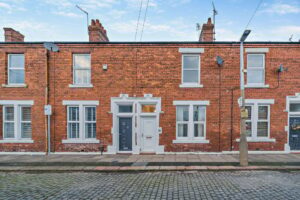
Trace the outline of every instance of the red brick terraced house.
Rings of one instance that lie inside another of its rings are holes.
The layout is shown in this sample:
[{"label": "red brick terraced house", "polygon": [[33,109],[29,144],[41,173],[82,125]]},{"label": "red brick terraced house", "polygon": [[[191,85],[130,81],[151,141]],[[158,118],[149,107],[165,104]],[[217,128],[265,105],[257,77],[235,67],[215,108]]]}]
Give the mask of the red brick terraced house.
[{"label": "red brick terraced house", "polygon": [[[47,152],[49,140],[51,152],[83,152],[96,153],[102,150],[107,154],[126,153],[138,154],[147,153],[158,154],[180,152],[223,152],[238,151],[240,131],[240,113],[238,101],[240,94],[240,71],[239,42],[213,42],[213,25],[210,20],[203,26],[199,41],[193,42],[109,42],[106,31],[98,20],[93,20],[89,28],[89,42],[54,42],[59,48],[59,52],[48,51],[41,42],[25,42],[22,34],[10,28],[5,28],[5,41],[0,44],[0,152],[22,152],[43,153]],[[246,108],[249,114],[246,122],[249,151],[270,152],[294,152],[300,150],[300,42],[245,42],[244,47]],[[44,105],[52,105],[49,138],[47,137],[48,123],[44,111]],[[215,61],[218,56],[224,60],[224,64],[219,64]]]}]

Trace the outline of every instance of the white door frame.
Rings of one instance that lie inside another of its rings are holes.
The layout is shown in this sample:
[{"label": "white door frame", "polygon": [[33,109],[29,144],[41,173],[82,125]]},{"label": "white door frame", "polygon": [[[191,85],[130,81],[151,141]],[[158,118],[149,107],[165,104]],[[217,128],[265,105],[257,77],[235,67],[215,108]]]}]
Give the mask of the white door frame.
[{"label": "white door frame", "polygon": [[[128,153],[139,154],[141,151],[141,147],[142,143],[141,138],[141,129],[140,125],[141,121],[140,118],[143,116],[155,116],[157,121],[157,126],[158,128],[156,136],[156,144],[154,148],[156,154],[164,153],[164,146],[159,145],[159,136],[162,132],[162,130],[159,126],[159,122],[161,110],[161,98],[157,97],[154,97],[150,94],[145,94],[144,97],[130,97],[126,94],[122,94],[118,97],[111,98],[111,112],[110,112],[113,116],[111,134],[112,132],[112,145],[108,146],[108,153],[113,154],[119,153],[119,140],[118,119],[121,116],[132,116],[132,121],[133,125],[132,130],[133,131],[132,136],[132,152]],[[141,106],[144,104],[156,104],[156,113],[142,113]],[[133,112],[129,114],[129,113],[123,114],[125,113],[118,113],[118,105],[133,105]],[[120,153],[124,153],[124,151],[120,152]]]},{"label": "white door frame", "polygon": [[290,150],[289,140],[290,136],[290,117],[295,117],[299,116],[300,118],[300,112],[291,112],[290,109],[290,104],[293,103],[300,103],[300,93],[296,93],[295,96],[287,96],[286,99],[286,110],[285,110],[288,114],[288,123],[286,127],[285,126],[285,130],[287,133],[287,143],[285,145],[285,152],[300,152],[300,151],[296,151]]}]

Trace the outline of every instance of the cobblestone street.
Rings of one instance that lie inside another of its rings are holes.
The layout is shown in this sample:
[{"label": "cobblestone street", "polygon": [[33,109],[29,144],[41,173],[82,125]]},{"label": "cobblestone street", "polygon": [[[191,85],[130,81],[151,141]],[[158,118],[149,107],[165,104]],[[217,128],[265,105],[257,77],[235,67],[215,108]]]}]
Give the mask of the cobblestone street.
[{"label": "cobblestone street", "polygon": [[202,172],[190,171],[188,172],[165,172],[123,173],[4,173],[0,173],[0,199],[252,199],[270,199],[274,200],[279,199],[300,199],[300,171],[289,172],[269,171],[243,171],[227,172],[223,171],[215,172]]}]

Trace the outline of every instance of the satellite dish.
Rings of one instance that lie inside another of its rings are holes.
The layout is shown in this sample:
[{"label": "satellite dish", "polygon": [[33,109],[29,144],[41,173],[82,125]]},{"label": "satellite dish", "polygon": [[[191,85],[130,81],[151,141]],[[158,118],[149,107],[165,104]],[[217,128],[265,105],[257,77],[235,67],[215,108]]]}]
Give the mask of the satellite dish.
[{"label": "satellite dish", "polygon": [[59,47],[55,44],[52,42],[46,42],[43,44],[46,49],[53,52],[58,52],[59,51]]},{"label": "satellite dish", "polygon": [[224,61],[220,56],[217,56],[216,59],[217,63],[219,66],[223,65]]}]

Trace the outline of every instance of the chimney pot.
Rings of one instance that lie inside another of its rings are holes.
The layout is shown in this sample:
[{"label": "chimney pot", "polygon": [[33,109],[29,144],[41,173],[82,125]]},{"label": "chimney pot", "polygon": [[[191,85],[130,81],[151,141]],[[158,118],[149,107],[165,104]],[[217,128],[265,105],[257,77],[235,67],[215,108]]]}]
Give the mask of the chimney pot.
[{"label": "chimney pot", "polygon": [[94,20],[95,19],[92,19],[91,24],[88,28],[89,32],[89,41],[92,42],[108,42],[109,40],[107,36],[107,32],[106,31],[98,19]]},{"label": "chimney pot", "polygon": [[4,30],[4,34],[5,42],[24,42],[24,35],[17,31],[11,28],[3,28]]},{"label": "chimney pot", "polygon": [[206,24],[203,24],[201,32],[199,37],[199,41],[202,42],[213,42],[214,40],[214,24],[212,24],[212,22],[211,18],[208,18],[208,20]]}]

